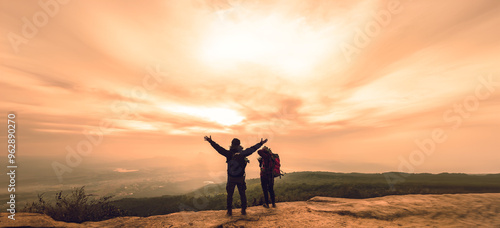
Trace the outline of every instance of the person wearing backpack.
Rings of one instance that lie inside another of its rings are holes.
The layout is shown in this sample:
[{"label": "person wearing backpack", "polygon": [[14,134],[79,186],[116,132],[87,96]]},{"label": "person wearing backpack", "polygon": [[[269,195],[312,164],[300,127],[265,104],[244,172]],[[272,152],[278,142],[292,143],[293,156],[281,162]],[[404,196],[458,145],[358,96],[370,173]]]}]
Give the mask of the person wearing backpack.
[{"label": "person wearing backpack", "polygon": [[258,153],[261,157],[258,158],[260,168],[260,172],[261,186],[263,191],[265,202],[263,205],[265,208],[269,208],[269,201],[268,192],[271,199],[272,207],[276,207],[275,201],[274,184],[274,178],[275,176],[273,172],[274,164],[272,153],[271,149],[265,146],[264,148],[258,151]]},{"label": "person wearing backpack", "polygon": [[233,139],[229,148],[229,151],[219,145],[210,138],[212,137],[205,136],[204,139],[209,142],[212,147],[220,154],[226,157],[227,169],[228,178],[226,187],[227,195],[227,215],[230,216],[232,215],[232,202],[234,190],[235,186],[237,186],[240,196],[241,204],[241,211],[242,215],[246,214],[247,201],[245,192],[246,188],[245,177],[245,170],[248,160],[246,157],[252,154],[264,144],[268,141],[267,139],[263,140],[251,147],[244,150],[240,144],[240,140],[236,138]]}]

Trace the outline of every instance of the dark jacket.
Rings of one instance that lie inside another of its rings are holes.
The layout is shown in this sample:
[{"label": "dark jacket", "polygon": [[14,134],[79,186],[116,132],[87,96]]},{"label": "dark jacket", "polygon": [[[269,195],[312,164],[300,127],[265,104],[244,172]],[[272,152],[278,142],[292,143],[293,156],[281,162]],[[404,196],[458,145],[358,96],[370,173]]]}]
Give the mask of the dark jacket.
[{"label": "dark jacket", "polygon": [[244,151],[242,147],[227,150],[222,147],[212,140],[208,141],[211,145],[217,152],[226,157],[227,168],[228,176],[233,177],[241,177],[245,175],[245,170],[247,161],[245,158],[253,153],[264,144],[260,142],[253,146],[246,149]]},{"label": "dark jacket", "polygon": [[259,163],[259,167],[261,167],[260,171],[260,175],[263,176],[272,175],[271,158],[271,154],[266,150],[262,149],[258,151],[258,154],[262,157],[258,158]]}]

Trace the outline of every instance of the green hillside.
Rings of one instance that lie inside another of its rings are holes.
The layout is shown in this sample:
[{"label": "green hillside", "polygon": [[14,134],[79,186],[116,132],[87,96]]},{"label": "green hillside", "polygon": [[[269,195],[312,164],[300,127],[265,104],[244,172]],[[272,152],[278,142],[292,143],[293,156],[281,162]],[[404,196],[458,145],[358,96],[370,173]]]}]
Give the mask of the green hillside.
[{"label": "green hillside", "polygon": [[[280,179],[275,179],[276,200],[280,202],[291,201],[303,201],[315,196],[323,196],[349,198],[366,198],[390,195],[413,194],[442,194],[465,193],[500,193],[500,174],[475,175],[461,174],[405,174],[397,173],[375,174],[347,173],[315,172],[295,172],[286,175]],[[225,184],[211,184],[185,195],[155,197],[147,198],[125,198],[111,202],[121,209],[128,211],[131,215],[146,216],[171,213],[186,210],[220,210],[225,209],[226,195]],[[260,185],[260,179],[248,179],[247,184],[247,197],[249,206],[261,204],[262,191]],[[387,177],[395,178],[397,174],[399,182],[391,187],[387,181]],[[236,189],[233,202],[235,207],[240,207],[239,195]]]}]

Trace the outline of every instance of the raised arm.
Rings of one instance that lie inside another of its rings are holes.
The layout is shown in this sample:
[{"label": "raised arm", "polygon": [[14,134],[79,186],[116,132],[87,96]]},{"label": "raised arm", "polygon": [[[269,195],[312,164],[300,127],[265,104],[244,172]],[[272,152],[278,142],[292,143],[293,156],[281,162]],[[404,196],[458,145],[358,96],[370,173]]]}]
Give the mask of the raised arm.
[{"label": "raised arm", "polygon": [[229,155],[229,151],[225,149],[212,140],[211,137],[206,136],[204,137],[205,141],[208,141],[213,148],[220,154],[226,157],[230,156]]},{"label": "raised arm", "polygon": [[269,140],[265,139],[264,141],[262,138],[261,141],[253,146],[248,148],[241,152],[242,155],[247,156],[251,155],[253,153]]}]

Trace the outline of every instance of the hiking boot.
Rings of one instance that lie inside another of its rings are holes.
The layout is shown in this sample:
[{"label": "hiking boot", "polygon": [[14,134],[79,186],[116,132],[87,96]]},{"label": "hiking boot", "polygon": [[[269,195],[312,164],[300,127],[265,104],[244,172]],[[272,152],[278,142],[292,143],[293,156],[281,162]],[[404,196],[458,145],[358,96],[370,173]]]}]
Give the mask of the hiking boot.
[{"label": "hiking boot", "polygon": [[241,208],[243,209],[241,209],[241,214],[244,215],[246,215],[246,209]]},{"label": "hiking boot", "polygon": [[276,208],[276,204],[274,203],[272,203],[272,207],[275,208]]},{"label": "hiking boot", "polygon": [[231,209],[227,210],[226,216],[227,215],[228,216],[232,216],[232,210]]},{"label": "hiking boot", "polygon": [[263,204],[263,207],[268,208],[269,208],[269,205],[267,204]]}]

